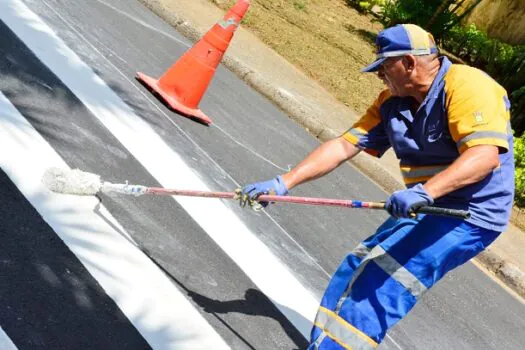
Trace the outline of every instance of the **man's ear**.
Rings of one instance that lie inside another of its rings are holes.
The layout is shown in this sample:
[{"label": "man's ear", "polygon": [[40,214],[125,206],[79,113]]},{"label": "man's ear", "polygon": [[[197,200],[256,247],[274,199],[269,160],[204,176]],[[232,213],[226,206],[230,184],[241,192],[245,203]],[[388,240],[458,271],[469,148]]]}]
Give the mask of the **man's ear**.
[{"label": "man's ear", "polygon": [[403,63],[407,71],[411,72],[414,70],[417,61],[415,56],[413,55],[405,55],[403,58]]}]

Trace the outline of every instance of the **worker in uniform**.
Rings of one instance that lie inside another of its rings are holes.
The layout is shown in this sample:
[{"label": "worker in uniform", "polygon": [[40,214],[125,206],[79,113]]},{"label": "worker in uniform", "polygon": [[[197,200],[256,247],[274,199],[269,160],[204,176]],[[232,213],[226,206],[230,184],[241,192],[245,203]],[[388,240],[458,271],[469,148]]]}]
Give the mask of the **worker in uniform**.
[{"label": "worker in uniform", "polygon": [[[362,71],[376,73],[387,87],[357,122],[340,136],[321,145],[290,171],[273,179],[244,186],[240,204],[255,203],[261,194],[285,195],[295,186],[323,176],[362,151],[380,158],[391,146],[400,162],[400,169],[407,188],[393,193],[386,200],[386,208],[391,215],[372,236],[362,242],[345,257],[328,284],[314,322],[309,349],[374,349],[381,343],[389,329],[406,316],[420,298],[449,271],[463,264],[489,246],[508,225],[514,194],[513,136],[510,126],[510,103],[505,90],[484,72],[466,65],[453,64],[445,57],[440,57],[432,35],[416,25],[404,24],[385,29],[377,36],[377,59]],[[470,211],[471,217],[467,219],[412,214],[419,208],[430,205]]]}]

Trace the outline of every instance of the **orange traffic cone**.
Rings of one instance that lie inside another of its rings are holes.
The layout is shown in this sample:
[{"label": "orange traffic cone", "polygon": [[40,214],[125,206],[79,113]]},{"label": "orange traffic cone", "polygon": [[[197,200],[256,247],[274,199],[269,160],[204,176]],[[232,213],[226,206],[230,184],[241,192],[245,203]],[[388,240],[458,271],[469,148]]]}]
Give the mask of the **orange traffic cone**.
[{"label": "orange traffic cone", "polygon": [[188,117],[193,118],[208,125],[213,122],[198,107],[201,100],[236,30],[250,5],[250,0],[239,0],[230,10],[223,19],[216,24],[206,33],[204,37],[189,50],[158,80],[141,73],[137,73],[137,79],[155,92],[173,109]]}]

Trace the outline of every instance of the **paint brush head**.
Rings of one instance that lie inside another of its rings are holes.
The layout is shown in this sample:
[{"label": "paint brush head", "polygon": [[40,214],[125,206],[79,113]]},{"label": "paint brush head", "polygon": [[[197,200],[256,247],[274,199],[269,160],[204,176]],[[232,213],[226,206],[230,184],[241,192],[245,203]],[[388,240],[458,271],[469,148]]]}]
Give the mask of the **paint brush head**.
[{"label": "paint brush head", "polygon": [[42,178],[42,182],[45,186],[45,187],[54,192],[65,194],[80,195],[94,195],[99,192],[102,185],[102,183],[99,175],[94,174],[82,171],[78,169],[73,170],[56,168],[48,168],[45,172]]}]

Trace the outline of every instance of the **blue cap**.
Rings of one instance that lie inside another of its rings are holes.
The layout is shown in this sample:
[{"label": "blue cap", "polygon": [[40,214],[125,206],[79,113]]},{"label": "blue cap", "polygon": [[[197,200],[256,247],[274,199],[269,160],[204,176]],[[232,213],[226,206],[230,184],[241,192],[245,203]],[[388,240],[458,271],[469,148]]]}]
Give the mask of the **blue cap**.
[{"label": "blue cap", "polygon": [[434,39],[431,34],[420,27],[412,24],[401,24],[386,29],[380,32],[377,37],[376,42],[377,49],[376,56],[376,61],[364,68],[361,72],[374,72],[378,70],[380,65],[389,57],[395,57],[407,55],[426,55],[438,52]]}]

